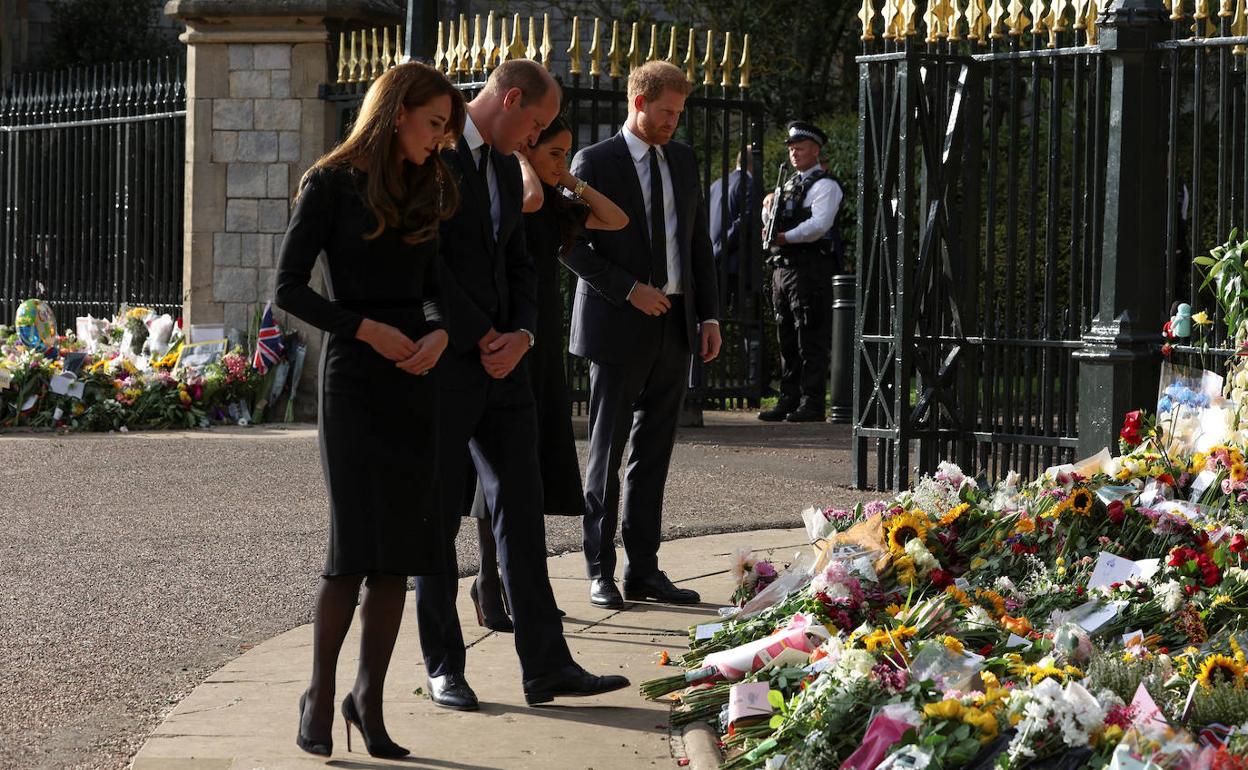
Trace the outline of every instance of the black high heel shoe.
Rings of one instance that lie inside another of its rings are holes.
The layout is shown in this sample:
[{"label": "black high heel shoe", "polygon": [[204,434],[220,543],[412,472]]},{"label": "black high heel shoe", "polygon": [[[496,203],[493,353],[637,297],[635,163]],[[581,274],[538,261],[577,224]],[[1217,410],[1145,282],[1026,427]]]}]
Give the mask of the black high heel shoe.
[{"label": "black high heel shoe", "polygon": [[299,702],[299,729],[296,742],[298,747],[304,751],[311,754],[321,756],[330,756],[332,752],[332,739],[327,743],[323,743],[315,742],[305,737],[302,732],[302,720],[307,698],[306,690],[300,697]]},{"label": "black high heel shoe", "polygon": [[478,579],[474,578],[469,592],[475,608],[479,625],[492,631],[508,633],[514,632],[514,625],[507,613],[503,598],[500,591],[497,602],[488,602],[483,605]]},{"label": "black high heel shoe", "polygon": [[347,740],[347,751],[351,752],[351,727],[354,726],[362,735],[367,753],[371,756],[379,758],[397,758],[410,755],[410,750],[395,743],[385,734],[371,736],[363,727],[353,696],[350,692],[342,701],[341,712],[346,724]]}]

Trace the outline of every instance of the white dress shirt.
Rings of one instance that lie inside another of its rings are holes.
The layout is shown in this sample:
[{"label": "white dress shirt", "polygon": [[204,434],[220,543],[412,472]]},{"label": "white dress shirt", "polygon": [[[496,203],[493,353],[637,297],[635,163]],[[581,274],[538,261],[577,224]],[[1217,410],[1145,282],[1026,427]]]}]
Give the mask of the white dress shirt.
[{"label": "white dress shirt", "polygon": [[[816,241],[823,237],[832,228],[843,197],[843,190],[831,179],[826,177],[814,183],[807,192],[802,206],[811,208],[811,217],[784,233],[786,243],[806,243]],[[823,167],[818,163],[800,174],[800,178],[804,180]]]},{"label": "white dress shirt", "polygon": [[[501,207],[498,191],[498,184],[493,157],[497,153],[497,149],[491,148],[491,161],[487,164],[486,177],[490,203],[490,213],[493,225],[493,232],[496,240],[498,239]],[[466,114],[463,137],[469,148],[475,165],[473,174],[480,165],[481,151],[482,146],[485,142],[470,116]]]},{"label": "white dress shirt", "polygon": [[[681,278],[681,265],[677,234],[678,225],[675,198],[669,166],[662,146],[655,146],[663,185],[665,230],[667,238],[666,245],[667,280],[665,287],[660,287],[664,294],[671,295],[684,293]],[[634,167],[638,177],[647,215],[645,222],[648,223],[651,210],[651,185],[649,157],[648,153],[651,146],[625,126],[622,133],[634,162]]]}]

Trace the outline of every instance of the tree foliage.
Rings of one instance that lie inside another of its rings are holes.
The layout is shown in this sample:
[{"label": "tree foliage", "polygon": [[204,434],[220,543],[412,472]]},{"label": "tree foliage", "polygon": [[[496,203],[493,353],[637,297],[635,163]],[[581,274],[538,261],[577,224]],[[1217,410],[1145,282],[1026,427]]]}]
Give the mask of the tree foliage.
[{"label": "tree foliage", "polygon": [[51,69],[151,58],[173,54],[174,49],[170,40],[159,28],[161,6],[149,0],[54,0],[51,5],[52,18],[50,43],[46,52],[44,66]]}]

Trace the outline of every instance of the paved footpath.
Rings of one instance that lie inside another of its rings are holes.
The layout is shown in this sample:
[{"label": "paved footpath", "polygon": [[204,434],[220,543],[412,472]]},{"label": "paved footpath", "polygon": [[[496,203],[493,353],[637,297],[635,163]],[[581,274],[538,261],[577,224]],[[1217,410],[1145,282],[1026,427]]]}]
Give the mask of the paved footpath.
[{"label": "paved footpath", "polygon": [[[642,700],[635,687],[647,679],[679,671],[656,663],[661,650],[675,655],[685,648],[690,624],[713,621],[731,593],[730,561],[736,549],[774,550],[775,558],[785,561],[808,546],[802,529],[712,535],[663,543],[660,560],[674,582],[701,591],[704,603],[693,608],[630,602],[623,611],[603,610],[589,605],[582,557],[574,552],[548,560],[557,599],[566,612],[565,631],[576,659],[596,674],[620,673],[630,678],[633,687],[594,699],[558,699],[555,704],[529,708],[524,702],[511,636],[477,628],[467,590],[470,580],[461,580],[459,611],[469,648],[467,674],[483,704],[481,712],[467,713],[437,709],[423,692],[425,672],[420,660],[415,623],[404,624],[387,684],[387,723],[393,739],[413,750],[405,761],[372,760],[364,751],[357,732],[349,754],[341,716],[335,721],[333,756],[328,760],[304,754],[295,747],[297,698],[308,681],[311,655],[311,626],[302,626],[259,645],[217,671],[185,698],[147,741],[134,759],[133,770],[267,770],[324,767],[368,768],[403,767],[436,770],[632,770],[650,767],[675,767],[683,752],[679,736],[669,736],[667,705]],[[355,668],[359,626],[356,622],[347,641],[339,667],[338,692],[349,692]]]}]

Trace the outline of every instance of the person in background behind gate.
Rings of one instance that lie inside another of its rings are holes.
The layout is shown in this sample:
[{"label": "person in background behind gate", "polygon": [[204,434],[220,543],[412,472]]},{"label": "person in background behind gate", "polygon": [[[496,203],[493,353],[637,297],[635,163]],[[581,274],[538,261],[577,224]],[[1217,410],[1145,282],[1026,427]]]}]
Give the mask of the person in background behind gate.
[{"label": "person in background behind gate", "polygon": [[770,193],[764,200],[763,218],[776,217],[773,242],[763,244],[771,252],[768,261],[773,267],[773,299],[781,364],[781,389],[776,406],[757,415],[761,421],[823,422],[831,347],[831,278],[844,268],[844,246],[834,225],[843,196],[842,186],[819,161],[820,152],[828,137],[819,127],[805,121],[789,122],[786,141],[790,163],[796,172],[785,184],[777,201]]},{"label": "person in background behind gate", "polygon": [[[630,72],[627,85],[628,117],[619,134],[579,151],[573,163],[572,173],[605,191],[630,217],[630,225],[616,232],[592,230],[562,257],[578,278],[568,349],[590,361],[589,457],[585,485],[584,549],[593,605],[621,609],[625,598],[691,604],[701,600],[695,591],[676,587],[658,565],[663,499],[681,404],[687,390],[691,353],[698,353],[703,363],[715,359],[720,349],[716,272],[695,154],[688,145],[671,141],[692,87],[680,69],[662,60],[648,62]],[[615,583],[615,535],[621,499],[619,471],[626,444],[631,446],[623,498],[622,536],[627,557],[623,597]]]},{"label": "person in background behind gate", "polygon": [[709,228],[717,267],[722,270],[726,281],[726,301],[725,312],[731,315],[736,304],[739,284],[740,260],[742,228],[746,226],[751,212],[752,176],[752,147],[748,145],[738,152],[735,169],[728,175],[726,215],[724,210],[725,190],[724,179],[718,179],[711,185],[708,196],[709,208]]},{"label": "person in background behind gate", "polygon": [[[584,497],[571,418],[571,396],[565,372],[566,352],[559,258],[585,229],[616,231],[628,225],[628,216],[610,199],[570,173],[566,161],[572,144],[572,128],[559,116],[538,137],[536,144],[517,153],[525,183],[524,224],[526,241],[537,270],[537,303],[536,342],[530,356],[530,376],[538,413],[538,448],[544,492],[545,512],[549,515],[584,515]],[[479,483],[471,515],[477,519],[481,559],[473,594],[480,624],[496,631],[511,631],[498,577],[496,551],[483,494]]]},{"label": "person in background behind gate", "polygon": [[[327,332],[320,369],[319,435],[322,465],[330,503],[329,547],[315,606],[311,682],[299,702],[298,747],[321,757],[332,753],[331,729],[338,657],[365,581],[359,668],[354,687],[341,703],[350,748],[350,726],[360,731],[372,756],[401,757],[409,752],[389,739],[382,715],[382,690],[402,617],[407,576],[440,572],[444,568],[435,485],[438,455],[434,431],[437,389],[431,372],[449,342],[443,321],[438,226],[455,211],[457,195],[438,147],[461,134],[466,114],[461,94],[440,72],[417,62],[393,67],[371,84],[349,136],[304,175],[279,258],[276,291],[277,306]],[[308,284],[322,251],[331,298],[323,297]]]}]

